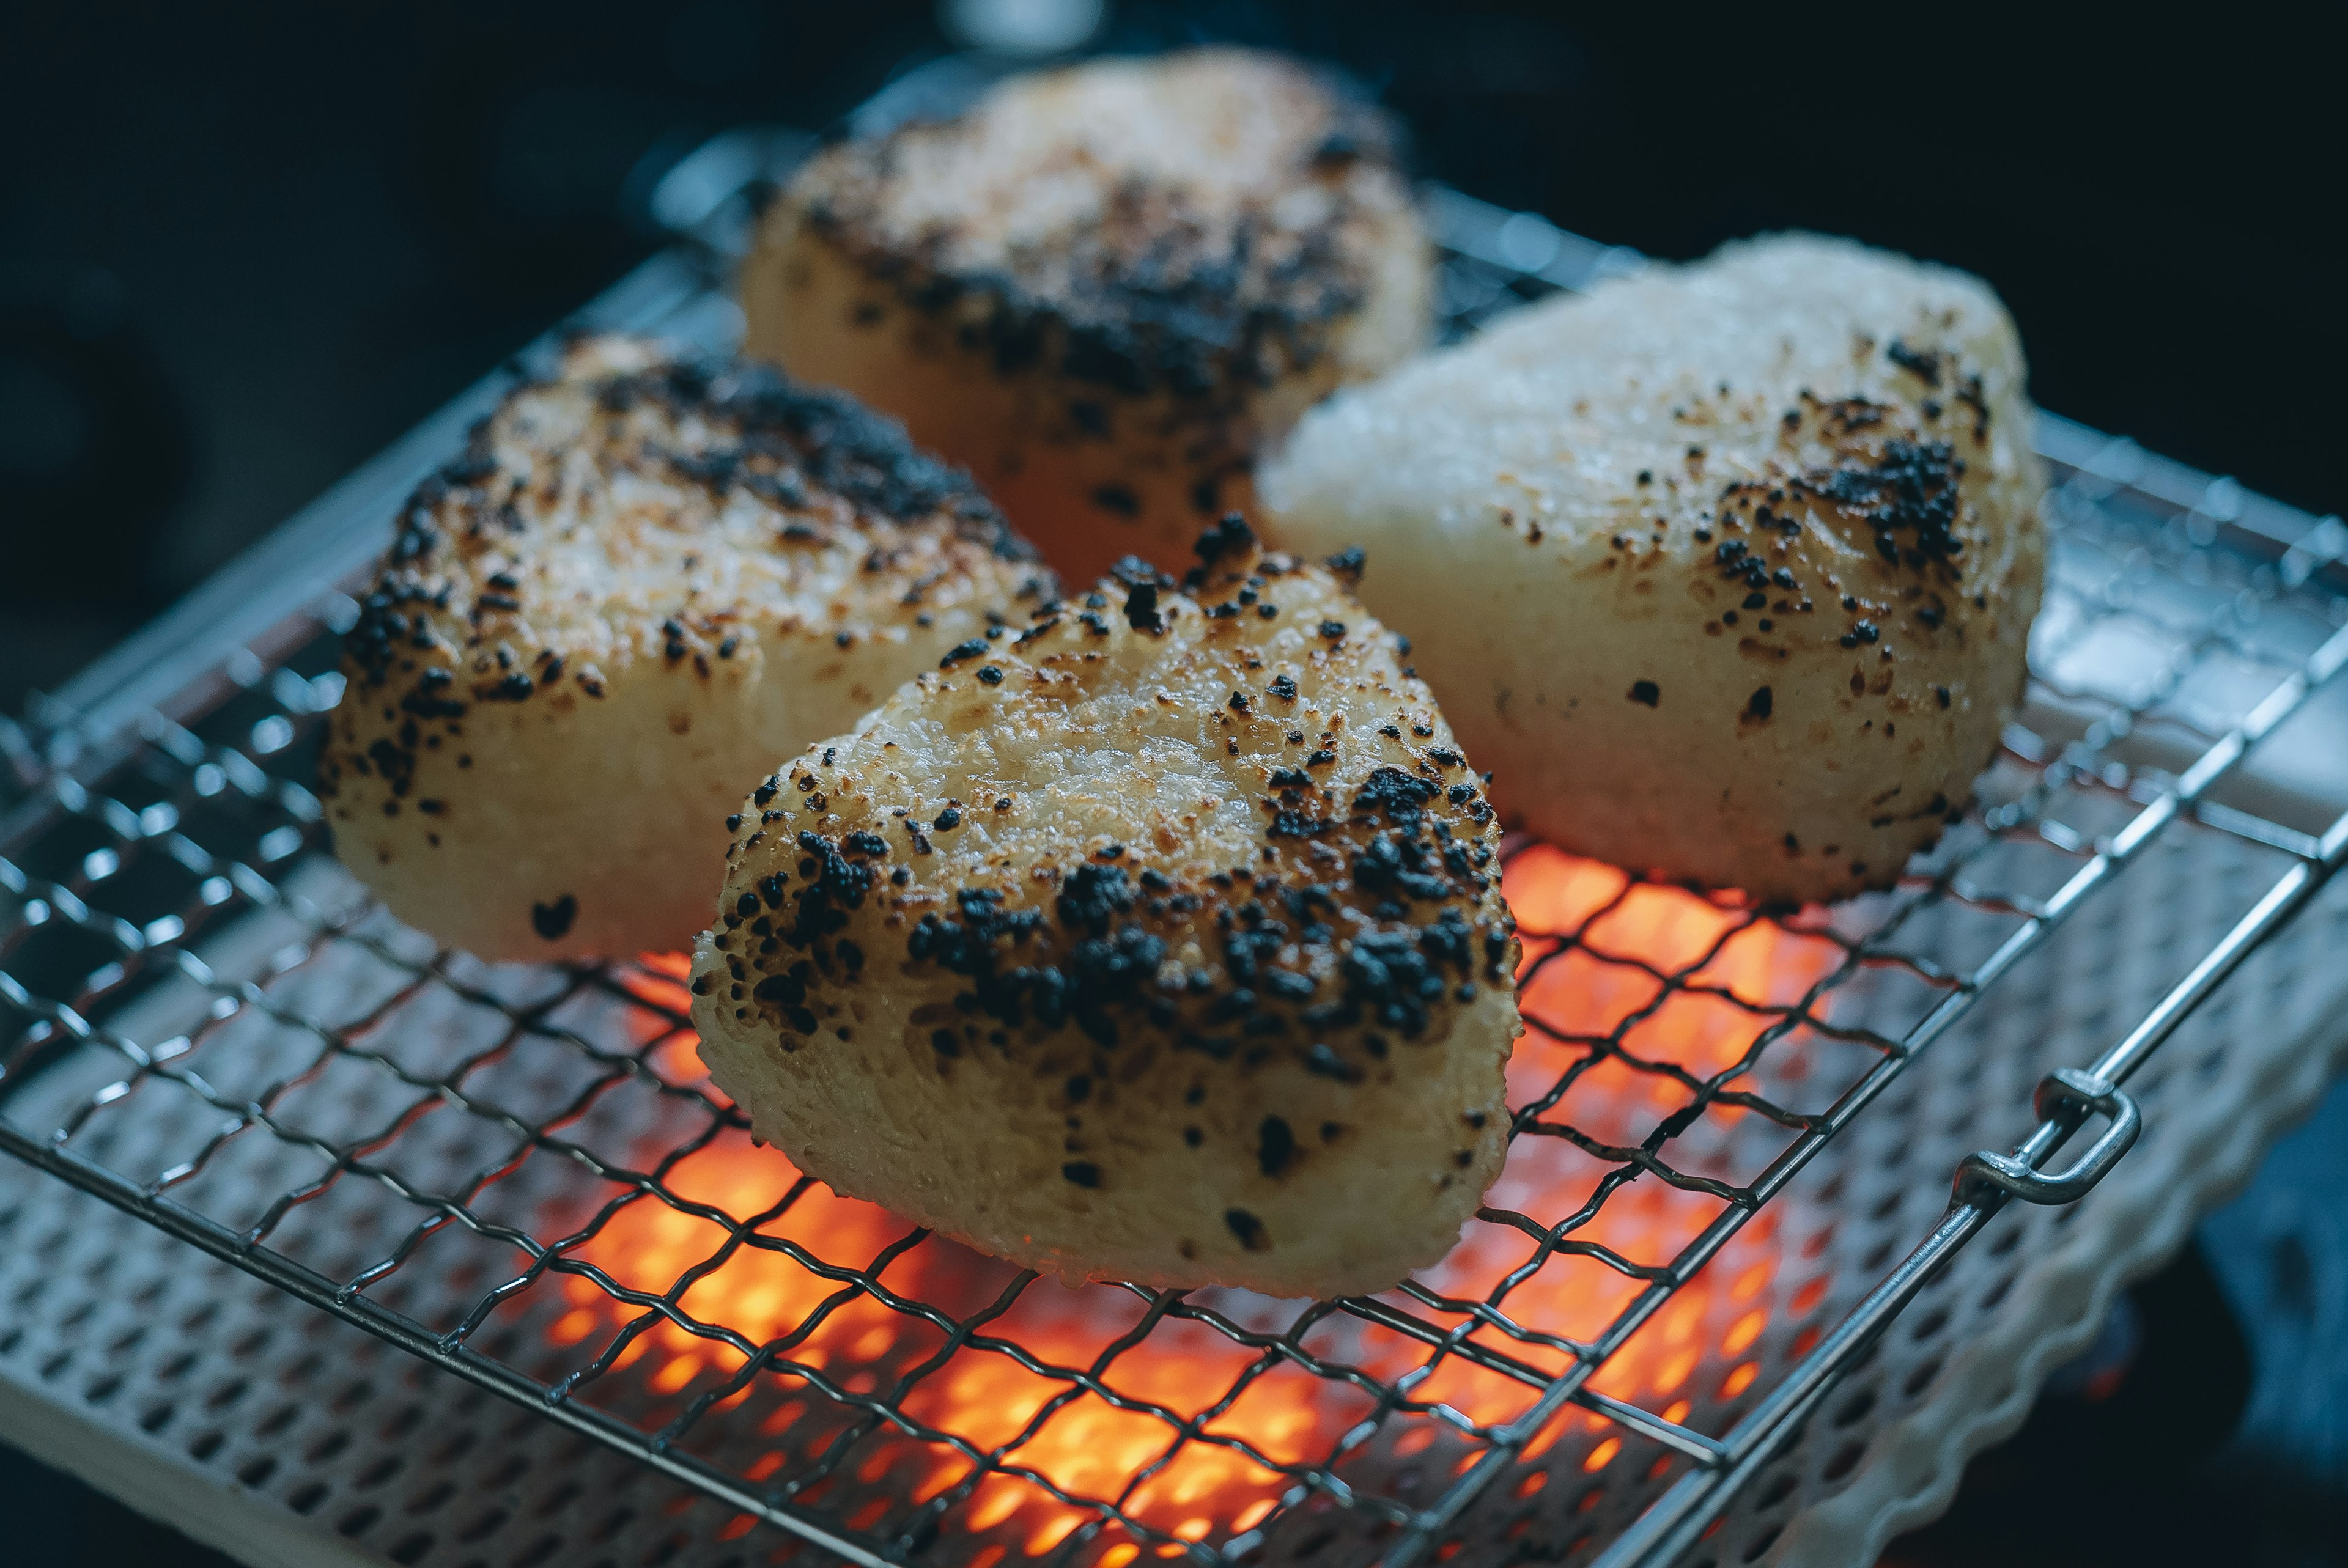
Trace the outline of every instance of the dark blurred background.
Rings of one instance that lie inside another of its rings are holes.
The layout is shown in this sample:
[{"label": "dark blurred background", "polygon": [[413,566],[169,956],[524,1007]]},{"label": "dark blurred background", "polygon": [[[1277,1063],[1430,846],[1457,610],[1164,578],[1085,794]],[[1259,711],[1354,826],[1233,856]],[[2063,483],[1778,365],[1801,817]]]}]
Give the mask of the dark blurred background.
[{"label": "dark blurred background", "polygon": [[[654,240],[637,211],[650,177],[706,130],[752,119],[825,125],[913,60],[951,47],[956,15],[1051,15],[1068,1],[862,0],[854,5],[716,0],[651,7],[603,0],[83,2],[0,13],[0,712],[71,671],[647,251]],[[1334,59],[1378,88],[1416,129],[1424,170],[1589,235],[1685,258],[1740,233],[1793,224],[1844,232],[1980,272],[2020,317],[2044,405],[2323,513],[2343,500],[2334,455],[2348,330],[2335,234],[2343,171],[2338,110],[2343,7],[2288,19],[2248,7],[2203,13],[2191,29],[2039,12],[2022,21],[1982,9],[1748,6],[1723,18],[1665,6],[1313,2],[1110,6],[1095,43],[1121,47],[1236,37]]]},{"label": "dark blurred background", "polygon": [[[84,3],[0,12],[0,712],[17,712],[653,248],[642,201],[653,178],[705,133],[747,120],[824,127],[909,65],[1025,20],[1041,30],[1089,0],[861,0],[854,5],[698,0],[657,8],[603,0]],[[1679,258],[1756,229],[1816,227],[1959,264],[1990,279],[2019,317],[2044,405],[2321,513],[2341,507],[2338,432],[2348,333],[2340,250],[2342,9],[2206,9],[2183,27],[2158,15],[1756,5],[1720,17],[1672,5],[1301,4],[1109,5],[1091,46],[1130,49],[1217,38],[1286,46],[1349,67],[1412,124],[1422,171],[1592,236]],[[1912,1563],[2221,1560],[2281,1564],[2348,1563],[2348,1272],[2334,1195],[2348,1183],[2348,1102],[2336,1102],[2178,1266],[2139,1293],[2103,1353],[2137,1371],[2057,1392],[2022,1438],[1978,1463],[1956,1518],[1894,1553]],[[0,1453],[0,1508],[28,1563],[202,1561],[68,1484]],[[2057,1509],[2055,1487],[2108,1506]]]}]

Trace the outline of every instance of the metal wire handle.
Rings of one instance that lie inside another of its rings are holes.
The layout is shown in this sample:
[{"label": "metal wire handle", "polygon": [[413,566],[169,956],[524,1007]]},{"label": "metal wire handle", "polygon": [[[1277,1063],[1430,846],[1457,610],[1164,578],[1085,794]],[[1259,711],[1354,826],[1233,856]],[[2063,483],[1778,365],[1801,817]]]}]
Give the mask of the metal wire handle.
[{"label": "metal wire handle", "polygon": [[[1684,1557],[1736,1492],[1787,1442],[1840,1378],[1933,1276],[2003,1205],[2002,1180],[1968,1192],[1960,1178],[1957,1194],[1940,1223],[1727,1437],[1721,1449],[1731,1460],[1714,1470],[1696,1469],[1681,1479],[1598,1558],[1594,1568],[1663,1568]],[[2312,857],[2294,864],[2132,1030],[2085,1072],[2064,1069],[2042,1081],[2037,1097],[2042,1123],[2011,1157],[2011,1164],[2034,1176],[2035,1162],[2054,1153],[2076,1128],[2071,1115],[2048,1116],[2049,1098],[2108,1088],[2114,1125],[2063,1179],[2090,1166],[2098,1179],[2126,1151],[2099,1152],[2120,1130],[2121,1112],[2128,1117],[2130,1143],[2140,1122],[2132,1101],[2116,1088],[2268,938],[2298,913],[2348,861],[2348,813],[2327,828]],[[2333,659],[2348,655],[2348,631],[2335,635],[2310,663],[2327,676],[2340,667]],[[1975,1154],[1963,1163],[2005,1162],[2007,1157]]]},{"label": "metal wire handle", "polygon": [[1954,1180],[1955,1201],[1962,1205],[1986,1195],[1984,1188],[1996,1188],[2013,1197],[2042,1205],[2068,1205],[2092,1190],[2134,1144],[2142,1130],[2141,1112],[2136,1101],[2118,1087],[2076,1068],[2061,1068],[2044,1076],[2037,1088],[2033,1104],[2042,1122],[2066,1121],[2075,1127],[2091,1112],[2106,1117],[2109,1123],[2104,1134],[2068,1168],[2058,1173],[2042,1173],[2024,1158],[1982,1150],[1963,1159]]}]

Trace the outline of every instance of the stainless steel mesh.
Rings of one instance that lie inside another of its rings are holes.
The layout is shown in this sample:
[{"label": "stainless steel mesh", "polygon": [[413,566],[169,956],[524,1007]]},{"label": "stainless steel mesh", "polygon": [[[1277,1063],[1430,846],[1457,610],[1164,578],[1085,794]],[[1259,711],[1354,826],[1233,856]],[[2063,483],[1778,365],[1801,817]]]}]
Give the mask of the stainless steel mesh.
[{"label": "stainless steel mesh", "polygon": [[[671,958],[568,968],[489,968],[391,924],[331,862],[307,780],[354,569],[487,386],[298,524],[196,616],[168,622],[28,724],[0,727],[0,1148],[728,1510],[712,1536],[775,1524],[762,1555],[809,1540],[855,1562],[1128,1563],[1140,1556],[1361,1563],[1676,1552],[1744,1488],[1756,1520],[1788,1503],[1765,1461],[1946,1253],[1922,1252],[1890,1296],[1861,1297],[1945,1200],[1952,1161],[1909,1162],[1890,1204],[1847,1213],[1849,1163],[1935,1147],[1900,1118],[1919,1063],[1971,1065],[2026,1135],[2028,1081],[2149,1015],[2127,1069],[2242,955],[2262,948],[2342,858],[2347,532],[2050,419],[2054,580],[2034,642],[2032,704],[1973,809],[1891,894],[1775,918],[1514,843],[1508,881],[1531,953],[1510,1169],[1449,1263],[1381,1297],[1311,1304],[1038,1282],[796,1179],[701,1080]],[[1638,264],[1530,218],[1433,193],[1455,327],[1534,292]],[[599,321],[716,342],[729,331],[716,206],[695,251],[666,256],[599,303]],[[2126,974],[2097,1015],[2055,1020],[2033,980],[2051,961]],[[2156,885],[2182,908],[2149,954],[2128,942],[2130,902]],[[1841,1440],[1803,1446],[1805,1497],[1833,1488]],[[2050,1245],[2055,1209],[2000,1229],[1996,1246]],[[2333,992],[2302,963],[2292,1005]],[[1735,1536],[1740,1559],[1770,1550],[1769,1528]],[[2116,948],[2067,952],[2069,927]]]}]

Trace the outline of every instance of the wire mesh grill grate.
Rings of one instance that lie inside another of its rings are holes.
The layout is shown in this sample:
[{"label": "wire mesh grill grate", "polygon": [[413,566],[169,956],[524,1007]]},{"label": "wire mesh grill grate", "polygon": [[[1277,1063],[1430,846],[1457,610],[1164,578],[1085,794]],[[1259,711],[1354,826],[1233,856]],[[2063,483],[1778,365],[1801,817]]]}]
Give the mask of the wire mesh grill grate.
[{"label": "wire mesh grill grate", "polygon": [[[1776,1201],[1797,1173],[2044,942],[2177,819],[2240,842],[2268,881],[2337,865],[2337,762],[2348,734],[2341,530],[2050,421],[2052,581],[2034,643],[2032,702],[1975,804],[1892,893],[1785,917],[1651,884],[1520,841],[1509,845],[1507,888],[1526,933],[1528,1036],[1512,1068],[1510,1167],[1450,1261],[1380,1297],[1311,1304],[1036,1281],[794,1177],[699,1075],[675,958],[564,968],[489,968],[391,924],[331,861],[307,779],[352,604],[324,582],[281,584],[268,636],[187,665],[126,724],[0,724],[0,1144],[311,1301],[682,1479],[720,1501],[858,1561],[1131,1563],[1142,1555],[1357,1562],[1444,1551],[1471,1504],[1551,1489],[1544,1555],[1585,1556],[1675,1478],[1737,1458],[1741,1420],[1817,1350],[1837,1289],[1821,1240],[1835,1214]],[[1456,331],[1522,297],[1637,264],[1532,220],[1437,192],[1446,306]],[[706,273],[640,324],[709,335]]]}]

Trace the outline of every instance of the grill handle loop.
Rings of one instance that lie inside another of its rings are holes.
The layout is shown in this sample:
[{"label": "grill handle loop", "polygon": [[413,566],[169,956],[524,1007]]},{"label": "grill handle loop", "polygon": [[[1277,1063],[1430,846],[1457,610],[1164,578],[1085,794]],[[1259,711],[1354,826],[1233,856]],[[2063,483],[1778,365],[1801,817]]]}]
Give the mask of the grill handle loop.
[{"label": "grill handle loop", "polygon": [[1983,1151],[1971,1153],[1961,1163],[1954,1183],[1956,1200],[1962,1204],[1988,1195],[1982,1189],[1991,1188],[2039,1205],[2061,1205],[2074,1203],[2091,1190],[2134,1144],[2142,1128],[2141,1113],[2137,1102],[2119,1087],[2076,1068],[2056,1069],[2040,1081],[2034,1105],[2043,1122],[2069,1121],[2075,1125],[2091,1112],[2103,1116],[2109,1122],[2101,1137],[2065,1171],[2049,1173],[2038,1172],[2028,1158]]}]

